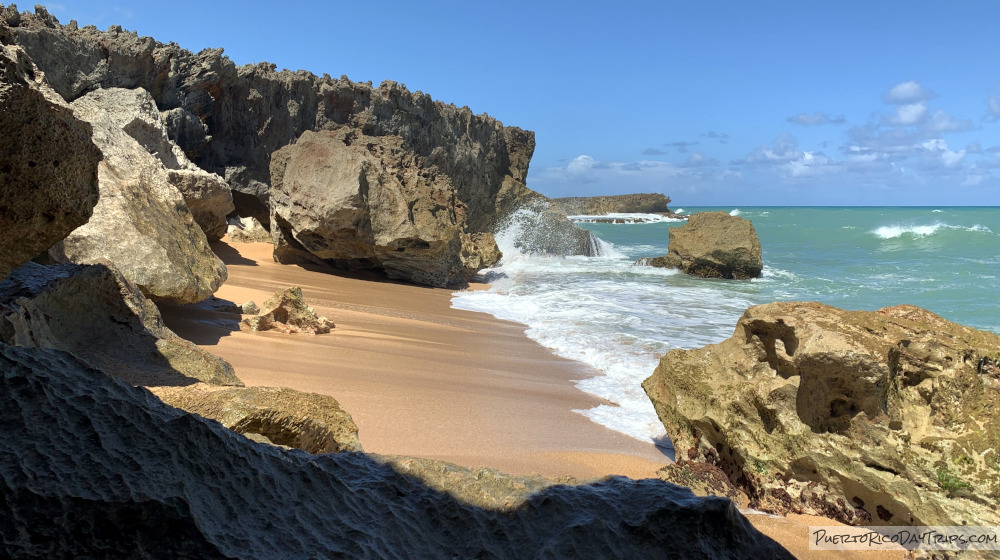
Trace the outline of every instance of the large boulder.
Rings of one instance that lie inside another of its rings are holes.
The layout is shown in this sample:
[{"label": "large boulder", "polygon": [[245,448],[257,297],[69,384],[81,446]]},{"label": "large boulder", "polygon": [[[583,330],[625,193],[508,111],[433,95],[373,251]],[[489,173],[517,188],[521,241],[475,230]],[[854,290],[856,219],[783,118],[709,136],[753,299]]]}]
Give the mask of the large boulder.
[{"label": "large boulder", "polygon": [[140,88],[133,89],[107,88],[87,95],[107,110],[106,117],[130,136],[140,145],[163,164],[167,171],[167,181],[179,190],[194,219],[210,241],[218,240],[226,233],[227,223],[226,217],[235,209],[230,188],[223,178],[218,175],[204,171],[192,163],[178,145],[168,138],[165,122],[149,92]]},{"label": "large boulder", "polygon": [[102,154],[90,139],[91,127],[73,116],[71,109],[56,95],[46,96],[46,87],[39,72],[21,49],[13,46],[5,46],[0,49],[0,197],[0,230],[4,231],[0,243],[0,278],[6,276],[12,269],[44,252],[74,229],[87,222],[98,199],[97,166]]},{"label": "large boulder", "polygon": [[501,223],[498,229],[500,239],[519,252],[527,254],[564,256],[575,255],[596,256],[600,254],[600,246],[596,237],[589,232],[574,225],[563,212],[555,208],[546,200],[539,198],[524,203],[520,208],[506,217]]},{"label": "large boulder", "polygon": [[273,241],[271,233],[265,229],[257,219],[252,217],[243,218],[237,217],[229,218],[229,225],[227,229],[227,233],[230,243],[272,243]]},{"label": "large boulder", "polygon": [[116,90],[96,90],[72,102],[74,114],[92,124],[94,140],[105,156],[98,168],[100,199],[89,222],[74,231],[49,252],[56,260],[83,263],[109,262],[149,297],[183,303],[196,302],[210,297],[226,278],[225,266],[209,247],[205,234],[195,222],[179,190],[170,182],[167,167],[124,129],[142,129],[135,121],[136,107],[119,105],[121,97],[132,98],[133,94]]},{"label": "large boulder", "polygon": [[146,550],[150,556],[177,558],[290,558],[323,557],[378,558],[652,558],[666,556],[693,558],[792,558],[782,547],[758,533],[727,499],[695,497],[686,489],[654,480],[634,481],[616,477],[585,485],[559,484],[424,460],[376,460],[362,453],[307,454],[252,442],[215,423],[165,405],[147,391],[117,381],[62,352],[0,345],[0,481],[0,545],[10,557],[83,558],[129,557]]},{"label": "large boulder", "polygon": [[184,387],[155,387],[150,390],[167,404],[219,422],[228,429],[252,437],[260,438],[269,443],[299,449],[314,454],[331,453],[345,451],[362,452],[357,427],[352,418],[333,397],[284,388],[262,387],[229,388],[197,384]]},{"label": "large boulder", "polygon": [[752,223],[748,220],[722,212],[702,212],[690,216],[686,224],[669,230],[668,254],[662,257],[640,259],[637,264],[679,269],[689,275],[707,278],[746,279],[760,277],[763,268],[761,244]]},{"label": "large boulder", "polygon": [[396,136],[367,136],[347,127],[335,131],[305,132],[296,143],[276,151],[271,158],[271,183],[272,233],[275,237],[275,259],[281,262],[294,262],[306,258],[346,268],[376,267],[385,271],[388,276],[427,285],[444,287],[468,282],[479,270],[498,262],[500,255],[491,234],[466,232],[468,207],[460,200],[450,179],[435,166],[404,146],[402,139]]},{"label": "large boulder", "polygon": [[222,385],[242,385],[229,364],[224,360],[179,337],[165,326],[157,307],[116,271],[105,265],[84,265],[66,264],[45,266],[30,262],[14,270],[0,285],[0,341],[21,346],[65,350],[90,365],[134,385],[185,385],[199,381]]},{"label": "large boulder", "polygon": [[846,311],[816,303],[789,302],[754,306],[744,312],[731,339],[699,349],[669,351],[643,385],[681,458],[704,461],[721,469],[751,500],[751,506],[779,512],[799,512],[827,516],[846,523],[869,525],[998,525],[1000,515],[1000,336],[955,324],[914,306],[896,306],[874,312]]}]

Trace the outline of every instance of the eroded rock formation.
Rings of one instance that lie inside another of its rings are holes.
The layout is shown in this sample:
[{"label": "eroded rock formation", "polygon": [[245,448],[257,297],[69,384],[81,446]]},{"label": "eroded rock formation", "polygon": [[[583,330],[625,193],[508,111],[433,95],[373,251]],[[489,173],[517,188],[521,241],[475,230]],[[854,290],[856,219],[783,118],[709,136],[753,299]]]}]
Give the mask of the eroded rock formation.
[{"label": "eroded rock formation", "polygon": [[227,229],[227,234],[231,243],[272,243],[272,236],[270,232],[266,230],[258,220],[252,217],[244,218],[240,218],[236,217],[229,220],[229,225]]},{"label": "eroded rock formation", "polygon": [[614,213],[652,213],[673,214],[668,207],[671,199],[662,193],[650,193],[646,194],[631,194],[607,196],[550,198],[553,207],[567,215],[602,215]]},{"label": "eroded rock formation", "polygon": [[697,350],[671,350],[644,385],[680,457],[715,465],[759,507],[775,511],[812,513],[855,524],[928,525],[996,525],[1000,516],[1000,336],[951,323],[927,311],[911,306],[890,307],[876,312],[846,311],[816,303],[790,302],[750,307],[739,321],[732,338]]},{"label": "eroded rock formation", "polygon": [[467,282],[481,269],[493,265],[501,256],[490,233],[468,233],[468,208],[460,199],[450,178],[404,145],[402,138],[397,136],[368,136],[346,127],[335,131],[305,132],[296,143],[276,151],[271,158],[271,186],[272,230],[275,240],[275,259],[281,262],[316,260],[347,269],[373,267],[381,268],[391,277],[434,286],[450,286]]},{"label": "eroded rock formation", "polygon": [[5,46],[0,51],[0,175],[0,230],[4,231],[0,243],[0,279],[22,263],[44,252],[74,229],[88,220],[98,199],[97,168],[102,154],[90,139],[91,127],[73,116],[72,111],[53,93],[47,99],[40,74],[22,50],[13,46]]},{"label": "eroded rock formation", "polygon": [[273,444],[299,449],[314,454],[331,453],[345,451],[362,452],[357,426],[349,415],[333,397],[284,388],[262,387],[250,387],[230,388],[199,384],[185,387],[157,387],[150,390],[166,403],[203,417],[218,421],[226,428],[248,436],[256,435]]},{"label": "eroded rock formation", "polygon": [[[256,316],[244,318],[242,324],[254,331],[262,331],[273,330],[286,333],[302,333],[323,334],[328,333],[335,325],[329,319],[317,315],[314,309],[306,304],[302,295],[301,288],[294,286],[280,291],[264,302]],[[250,308],[243,308],[244,313]]]},{"label": "eroded rock formation", "polygon": [[100,198],[89,221],[74,231],[49,252],[55,260],[89,264],[108,261],[148,297],[186,303],[199,301],[211,296],[226,278],[226,267],[210,248],[204,233],[194,220],[180,192],[170,181],[163,163],[127,132],[125,127],[142,130],[141,119],[134,118],[138,107],[120,105],[120,97],[135,98],[135,93],[116,90],[97,90],[75,100],[72,104],[74,115],[92,124],[94,141],[105,155],[98,167]]},{"label": "eroded rock formation", "polygon": [[0,285],[0,340],[20,346],[65,350],[85,362],[133,385],[183,385],[201,381],[221,385],[243,385],[227,362],[180,338],[164,325],[157,307],[116,271],[105,265],[85,265],[65,264],[50,266],[27,263],[11,273]]},{"label": "eroded rock formation", "polygon": [[[2,547],[11,557],[116,557],[154,549],[159,556],[211,558],[384,557],[463,558],[605,557],[654,558],[669,552],[680,557],[725,558],[792,558],[779,546],[754,530],[727,499],[694,497],[688,490],[655,480],[637,481],[615,478],[580,486],[554,485],[500,475],[482,476],[481,472],[431,461],[411,460],[404,469],[359,453],[312,455],[254,443],[213,423],[167,406],[146,391],[115,380],[62,352],[0,345],[0,421],[6,432],[0,440],[0,528]],[[462,492],[463,500],[436,489],[435,479]],[[483,504],[476,495],[490,496]]]},{"label": "eroded rock formation", "polygon": [[747,279],[760,277],[763,267],[760,241],[750,221],[724,212],[701,212],[690,216],[688,223],[669,230],[668,254],[662,257],[640,259],[636,264],[668,268],[677,268],[689,275],[708,278]]}]

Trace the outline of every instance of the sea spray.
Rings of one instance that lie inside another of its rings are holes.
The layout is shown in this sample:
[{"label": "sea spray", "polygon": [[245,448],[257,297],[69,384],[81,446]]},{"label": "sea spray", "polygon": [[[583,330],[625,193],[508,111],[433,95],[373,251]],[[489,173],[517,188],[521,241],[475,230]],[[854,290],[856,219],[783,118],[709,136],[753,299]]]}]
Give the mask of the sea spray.
[{"label": "sea spray", "polygon": [[[484,312],[527,325],[526,334],[559,355],[591,366],[594,375],[576,383],[583,390],[615,403],[580,412],[596,422],[639,439],[663,441],[663,430],[639,384],[653,372],[663,354],[674,348],[694,348],[722,341],[732,335],[735,323],[748,306],[777,300],[820,301],[843,308],[872,310],[903,303],[917,305],[969,326],[1000,332],[1000,315],[994,311],[1000,294],[1000,218],[997,209],[961,209],[863,208],[740,208],[739,214],[753,222],[763,245],[765,267],[762,278],[749,281],[695,279],[674,271],[633,265],[635,259],[666,254],[669,228],[681,225],[675,222],[641,223],[580,223],[595,235],[593,256],[554,257],[525,254],[513,244],[517,236],[507,229],[495,235],[505,258],[496,268],[487,271],[491,289],[455,293],[453,307]],[[925,236],[917,235],[918,228],[931,226],[934,232]]]}]

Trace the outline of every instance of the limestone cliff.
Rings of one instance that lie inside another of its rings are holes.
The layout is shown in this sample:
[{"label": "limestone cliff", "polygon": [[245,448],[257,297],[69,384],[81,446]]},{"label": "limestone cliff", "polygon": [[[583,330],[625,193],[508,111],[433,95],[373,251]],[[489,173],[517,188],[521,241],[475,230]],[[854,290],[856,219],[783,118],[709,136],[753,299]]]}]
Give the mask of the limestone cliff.
[{"label": "limestone cliff", "polygon": [[631,194],[607,196],[554,198],[549,200],[553,207],[568,215],[602,215],[614,213],[672,213],[668,207],[671,199],[662,193],[649,193],[647,194]]},{"label": "limestone cliff", "polygon": [[469,213],[469,233],[489,232],[498,218],[526,198],[538,197],[524,185],[534,147],[534,133],[505,125],[493,118],[435,100],[389,80],[376,87],[342,78],[318,77],[306,71],[276,71],[276,66],[266,63],[238,67],[216,48],[194,54],[174,44],[164,44],[114,26],[103,32],[91,26],[78,28],[74,22],[64,26],[41,7],[33,14],[19,14],[13,5],[0,16],[0,43],[21,45],[60,95],[70,102],[96,88],[142,88],[150,92],[164,117],[171,137],[198,166],[225,177],[233,189],[238,213],[268,223],[269,163],[272,152],[295,141],[303,132],[347,125],[369,136],[398,135],[408,148],[447,175]]}]

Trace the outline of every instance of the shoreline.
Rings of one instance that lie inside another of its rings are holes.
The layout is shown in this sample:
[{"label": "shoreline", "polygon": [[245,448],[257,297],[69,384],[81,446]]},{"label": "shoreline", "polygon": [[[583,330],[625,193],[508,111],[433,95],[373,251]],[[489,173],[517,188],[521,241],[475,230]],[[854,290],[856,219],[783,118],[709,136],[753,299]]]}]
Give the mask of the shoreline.
[{"label": "shoreline", "polygon": [[[205,305],[159,305],[167,326],[181,336],[230,362],[245,385],[286,387],[333,396],[356,422],[364,452],[437,459],[469,467],[488,467],[513,475],[571,476],[582,481],[621,475],[632,479],[657,478],[657,471],[672,461],[660,448],[606,428],[573,411],[608,402],[579,390],[574,381],[600,373],[585,364],[561,358],[525,335],[525,326],[484,313],[451,308],[451,289],[431,288],[390,281],[376,274],[341,272],[310,265],[283,265],[273,262],[270,243],[228,243],[226,238],[211,245],[229,267],[229,278],[215,297],[239,304],[251,299],[260,304],[277,290],[300,285],[306,302],[337,325],[328,335],[314,335],[240,331],[236,314],[216,311]],[[798,557],[821,560],[857,557],[858,551],[809,550],[809,526],[841,526],[836,520],[804,515],[776,516],[746,512],[749,523]],[[905,557],[898,551],[867,551],[860,556],[873,560]],[[473,285],[468,289],[486,289],[484,285]]]},{"label": "shoreline", "polygon": [[332,396],[353,416],[365,451],[386,455],[404,455],[437,459],[471,467],[485,466],[516,475],[572,476],[583,480],[617,474],[631,478],[656,478],[656,471],[672,461],[660,448],[598,425],[573,409],[588,409],[607,402],[578,390],[573,381],[599,373],[582,364],[556,356],[524,334],[525,325],[496,319],[488,314],[451,308],[451,290],[397,283],[373,274],[332,273],[315,266],[280,265],[271,260],[272,245],[264,243],[228,244],[225,240],[211,244],[229,267],[229,278],[215,296],[239,304],[251,299],[260,304],[278,290],[293,285],[301,286],[306,302],[337,325],[325,336],[238,331],[235,314],[218,313],[203,306],[160,305],[167,325],[175,332],[229,361],[247,386],[280,386]]}]

